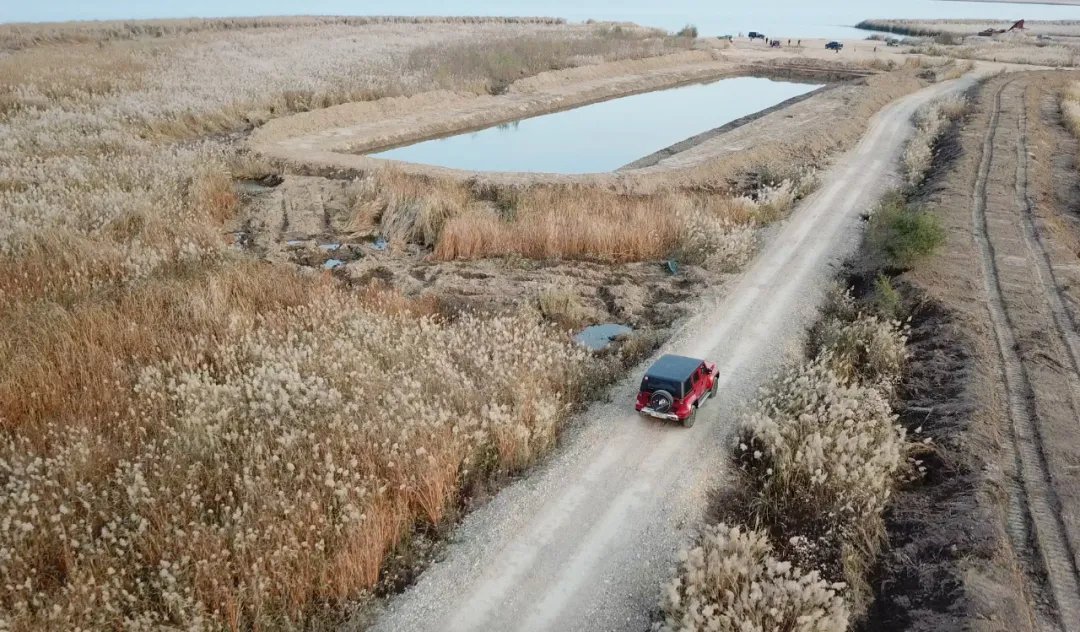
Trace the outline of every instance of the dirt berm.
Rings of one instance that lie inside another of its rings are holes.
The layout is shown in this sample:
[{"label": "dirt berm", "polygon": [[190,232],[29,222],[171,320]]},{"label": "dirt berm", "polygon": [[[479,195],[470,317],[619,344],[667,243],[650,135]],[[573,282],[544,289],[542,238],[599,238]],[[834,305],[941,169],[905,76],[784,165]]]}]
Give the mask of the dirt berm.
[{"label": "dirt berm", "polygon": [[[623,190],[646,192],[674,186],[727,186],[737,173],[770,166],[780,170],[795,164],[820,164],[830,152],[851,146],[863,133],[870,116],[888,103],[927,84],[916,67],[850,79],[859,67],[800,58],[743,61],[718,51],[693,51],[649,59],[615,62],[548,72],[513,83],[506,94],[494,96],[435,91],[413,96],[347,104],[270,121],[251,135],[249,146],[294,173],[328,176],[352,176],[387,167],[422,176],[454,178],[484,184],[513,186],[540,183],[593,183]],[[578,176],[510,173],[480,173],[378,159],[360,155],[364,152],[476,129],[621,96],[723,77],[771,74],[788,77],[795,75],[824,83],[844,76],[848,80],[721,134],[707,134],[674,155],[665,156],[639,168],[629,168],[613,173]]]}]

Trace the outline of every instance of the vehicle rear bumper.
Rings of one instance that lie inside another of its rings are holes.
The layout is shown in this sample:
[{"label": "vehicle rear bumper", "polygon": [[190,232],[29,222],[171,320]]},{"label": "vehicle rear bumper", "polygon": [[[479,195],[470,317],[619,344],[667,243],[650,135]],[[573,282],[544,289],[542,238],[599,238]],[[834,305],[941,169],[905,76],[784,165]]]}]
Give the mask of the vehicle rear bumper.
[{"label": "vehicle rear bumper", "polygon": [[680,421],[680,418],[675,413],[665,413],[659,412],[647,407],[640,409],[639,412],[644,415],[655,418],[670,421]]}]

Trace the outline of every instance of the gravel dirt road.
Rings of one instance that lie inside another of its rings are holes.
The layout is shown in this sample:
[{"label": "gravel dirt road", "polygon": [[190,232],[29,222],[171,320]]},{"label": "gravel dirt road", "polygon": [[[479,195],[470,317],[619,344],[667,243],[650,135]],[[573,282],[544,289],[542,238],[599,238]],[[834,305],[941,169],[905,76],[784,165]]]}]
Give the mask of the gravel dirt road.
[{"label": "gravel dirt road", "polygon": [[898,182],[893,170],[916,108],[936,97],[972,86],[975,79],[969,76],[956,81],[938,84],[898,100],[875,115],[861,143],[839,159],[823,177],[823,185],[778,228],[750,268],[721,295],[707,294],[664,351],[714,359],[721,366],[721,395],[704,407],[693,430],[649,421],[635,414],[631,404],[639,376],[631,375],[611,390],[611,402],[594,405],[570,431],[549,461],[498,494],[490,503],[469,515],[455,533],[443,559],[426,571],[415,586],[389,602],[372,627],[382,631],[445,630],[645,630],[677,551],[700,522],[709,491],[724,475],[723,450],[739,408],[784,360],[800,356],[804,334],[838,265],[857,245],[865,213],[884,189]]}]

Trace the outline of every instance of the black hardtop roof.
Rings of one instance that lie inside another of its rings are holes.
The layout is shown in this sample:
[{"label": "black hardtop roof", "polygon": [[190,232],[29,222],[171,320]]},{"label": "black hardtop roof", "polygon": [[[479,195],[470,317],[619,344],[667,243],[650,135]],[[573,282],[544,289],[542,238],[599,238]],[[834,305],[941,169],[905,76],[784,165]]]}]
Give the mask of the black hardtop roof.
[{"label": "black hardtop roof", "polygon": [[676,381],[681,381],[686,379],[697,369],[702,365],[703,360],[675,355],[663,355],[647,370],[646,377]]}]

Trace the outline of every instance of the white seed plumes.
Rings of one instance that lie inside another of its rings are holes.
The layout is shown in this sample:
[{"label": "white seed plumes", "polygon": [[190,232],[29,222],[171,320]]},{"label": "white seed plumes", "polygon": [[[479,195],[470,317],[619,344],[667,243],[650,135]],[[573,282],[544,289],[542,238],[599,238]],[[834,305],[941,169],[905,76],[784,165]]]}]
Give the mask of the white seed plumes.
[{"label": "white seed plumes", "polygon": [[741,422],[737,438],[739,460],[755,479],[760,513],[777,520],[828,515],[833,525],[868,515],[880,515],[903,459],[904,433],[884,396],[874,388],[845,382],[821,360],[788,370],[767,389],[748,416]]},{"label": "white seed plumes", "polygon": [[[736,428],[733,451],[742,473],[744,507],[728,507],[738,518],[763,527],[782,541],[783,561],[774,557],[765,532],[718,525],[705,530],[693,549],[682,554],[683,565],[663,596],[664,630],[749,630],[846,630],[849,616],[860,617],[868,602],[867,570],[878,552],[883,534],[883,513],[892,490],[909,466],[909,446],[888,401],[899,382],[906,357],[906,328],[860,311],[850,294],[840,291],[829,297],[822,322],[815,327],[816,359],[785,370],[765,389]],[[792,560],[813,571],[806,574],[792,567]],[[843,584],[830,584],[820,577],[845,580]]]},{"label": "white seed plumes", "polygon": [[1080,82],[1072,82],[1064,90],[1061,97],[1061,108],[1062,114],[1065,124],[1074,135],[1080,137]]},{"label": "white seed plumes", "polygon": [[906,183],[911,186],[916,186],[924,180],[932,164],[935,150],[938,141],[950,123],[964,116],[971,109],[968,99],[961,95],[954,95],[931,102],[919,109],[914,117],[915,133],[908,143],[902,158]]},{"label": "white seed plumes", "polygon": [[771,546],[764,532],[719,524],[708,528],[700,535],[694,547],[680,555],[681,563],[677,576],[666,588],[662,601],[665,619],[658,629],[664,632],[771,632],[777,630],[796,632],[842,632],[847,629],[848,611],[839,593],[844,585],[825,582],[815,570],[807,573],[773,556]]},{"label": "white seed plumes", "polygon": [[907,358],[907,327],[899,322],[885,319],[872,313],[858,312],[850,319],[827,318],[816,331],[816,341],[819,346],[822,359],[828,368],[844,380],[875,388],[884,395],[891,396],[899,383]]},{"label": "white seed plumes", "polygon": [[548,327],[526,317],[462,318],[453,322],[360,308],[344,302],[291,310],[242,327],[220,344],[204,340],[206,353],[145,368],[139,384],[140,418],[127,427],[128,455],[117,463],[94,460],[104,439],[87,430],[73,439],[54,429],[61,448],[47,457],[37,456],[24,439],[9,438],[0,459],[0,581],[8,588],[0,614],[0,628],[107,629],[123,625],[137,630],[172,624],[189,629],[260,625],[283,619],[301,623],[311,602],[337,603],[374,586],[385,555],[416,521],[439,523],[466,481],[490,468],[519,469],[550,445],[587,368],[587,355]]}]

